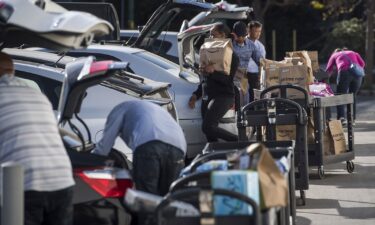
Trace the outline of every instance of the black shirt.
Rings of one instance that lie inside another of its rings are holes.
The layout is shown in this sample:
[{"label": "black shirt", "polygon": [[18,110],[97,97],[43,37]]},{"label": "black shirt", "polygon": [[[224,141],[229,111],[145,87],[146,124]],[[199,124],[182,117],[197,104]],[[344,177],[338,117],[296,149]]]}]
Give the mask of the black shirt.
[{"label": "black shirt", "polygon": [[[211,74],[206,77],[206,90],[205,90],[209,98],[213,98],[219,96],[226,96],[230,97],[234,96],[234,86],[233,79],[237,69],[239,65],[239,59],[237,55],[233,52],[230,73],[231,74],[227,75],[221,71],[215,71]],[[196,95],[198,99],[203,96],[202,95],[202,82],[198,87],[198,89],[192,94]]]}]

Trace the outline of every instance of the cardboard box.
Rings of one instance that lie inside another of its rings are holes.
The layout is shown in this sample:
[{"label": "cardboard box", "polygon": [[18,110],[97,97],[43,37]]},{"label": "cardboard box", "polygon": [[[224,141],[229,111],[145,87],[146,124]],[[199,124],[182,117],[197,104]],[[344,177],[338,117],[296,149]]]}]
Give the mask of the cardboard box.
[{"label": "cardboard box", "polygon": [[[211,184],[213,188],[217,188],[231,190],[245,195],[252,199],[259,205],[260,201],[259,181],[259,177],[257,171],[233,170],[227,171],[213,171],[211,179]],[[214,215],[252,215],[252,207],[242,201],[225,196],[214,196]]]},{"label": "cardboard box", "polygon": [[[290,84],[294,85],[299,86],[307,90],[307,85],[310,81],[308,70],[306,66],[301,63],[301,58],[291,58],[280,62],[263,59],[261,61],[261,88],[265,89],[272,86],[283,84]],[[295,90],[288,90],[287,97],[293,99],[302,98],[304,94],[299,91]],[[271,93],[278,95],[278,91],[276,90]]]}]

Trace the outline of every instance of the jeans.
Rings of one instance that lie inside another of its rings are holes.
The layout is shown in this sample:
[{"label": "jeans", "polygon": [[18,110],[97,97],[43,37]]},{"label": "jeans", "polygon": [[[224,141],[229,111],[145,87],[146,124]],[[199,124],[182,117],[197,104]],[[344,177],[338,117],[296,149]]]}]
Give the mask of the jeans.
[{"label": "jeans", "polygon": [[218,126],[220,120],[226,113],[234,104],[234,97],[221,96],[219,97],[209,98],[209,102],[204,114],[202,125],[202,130],[205,134],[208,142],[217,142],[219,138],[228,141],[238,141],[238,136]]},{"label": "jeans", "polygon": [[[344,94],[349,93],[353,93],[354,100],[353,107],[353,118],[356,119],[356,96],[361,86],[362,81],[362,77],[359,77],[353,74],[348,71],[340,71],[338,75],[337,82],[337,93]],[[345,109],[343,105],[339,106],[337,106],[337,118],[345,117]]]},{"label": "jeans", "polygon": [[151,141],[137,147],[134,152],[133,159],[133,179],[135,183],[136,189],[146,192],[162,196],[168,193],[170,185],[177,179],[184,166],[184,152],[178,148],[160,141]]},{"label": "jeans", "polygon": [[253,102],[254,100],[254,89],[260,89],[260,81],[259,74],[257,73],[249,73],[248,71],[247,75],[248,77],[249,89],[249,93],[250,97],[249,98],[249,102]]},{"label": "jeans", "polygon": [[71,187],[61,190],[48,192],[46,191],[25,191],[25,225],[73,225],[73,208],[72,204],[73,196],[73,187]]}]

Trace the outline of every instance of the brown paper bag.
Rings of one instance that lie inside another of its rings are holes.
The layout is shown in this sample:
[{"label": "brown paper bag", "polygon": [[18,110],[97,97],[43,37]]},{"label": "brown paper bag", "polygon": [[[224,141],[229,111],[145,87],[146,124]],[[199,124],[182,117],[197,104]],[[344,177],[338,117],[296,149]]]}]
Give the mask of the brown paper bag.
[{"label": "brown paper bag", "polygon": [[288,187],[287,182],[285,178],[281,173],[278,168],[272,156],[267,148],[263,144],[259,143],[256,143],[249,146],[246,150],[247,153],[250,154],[250,169],[254,169],[258,171],[259,179],[260,183],[261,201],[261,206],[263,209],[278,206],[286,206],[288,201]]},{"label": "brown paper bag", "polygon": [[297,51],[293,52],[286,52],[286,56],[289,57],[300,57],[303,64],[303,65],[307,66],[308,70],[307,83],[313,83],[314,81],[313,71],[311,59],[308,52],[306,51]]},{"label": "brown paper bag", "polygon": [[318,51],[308,51],[308,54],[311,60],[311,64],[313,72],[315,72],[319,70],[318,54]]},{"label": "brown paper bag", "polygon": [[346,152],[346,142],[345,135],[343,130],[342,125],[340,120],[331,120],[333,121],[329,121],[329,128],[333,142],[335,154],[339,154],[345,152]]},{"label": "brown paper bag", "polygon": [[204,44],[201,46],[200,51],[200,66],[203,67],[209,65],[213,65],[215,70],[218,71],[222,71],[229,76],[230,72],[232,58],[233,48],[231,39],[206,39]]},{"label": "brown paper bag", "polygon": [[296,125],[279,125],[277,126],[276,127],[276,140],[279,141],[283,141],[296,140]]},{"label": "brown paper bag", "polygon": [[333,141],[331,134],[328,127],[326,128],[324,128],[323,141],[323,151],[325,156],[327,155],[331,155],[335,154],[334,150]]},{"label": "brown paper bag", "polygon": [[238,68],[235,74],[234,80],[237,80],[239,82],[240,88],[242,92],[243,95],[245,95],[247,94],[249,89],[248,80],[246,74],[246,69]]},{"label": "brown paper bag", "polygon": [[[285,84],[283,85],[289,84],[301,87],[307,90],[307,75],[308,77],[307,67],[303,65],[292,65],[294,66],[289,66],[280,68],[279,70],[279,74],[280,84]],[[291,99],[303,98],[304,97],[303,93],[297,90],[290,89],[287,93],[287,97]]]},{"label": "brown paper bag", "polygon": [[274,61],[266,59],[261,59],[260,62],[261,74],[262,74],[260,82],[261,83],[261,87],[267,88],[275,85],[279,85],[280,83],[279,72],[279,68],[285,67],[294,65],[290,62],[280,61]]}]

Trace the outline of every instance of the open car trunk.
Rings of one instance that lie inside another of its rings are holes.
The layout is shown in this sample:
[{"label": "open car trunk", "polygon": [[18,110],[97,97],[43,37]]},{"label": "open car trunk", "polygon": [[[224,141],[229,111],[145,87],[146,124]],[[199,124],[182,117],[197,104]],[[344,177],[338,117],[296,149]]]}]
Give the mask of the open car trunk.
[{"label": "open car trunk", "polygon": [[90,14],[81,12],[68,11],[52,2],[46,1],[45,9],[51,11],[46,11],[42,8],[34,4],[30,1],[20,0],[2,0],[0,3],[0,39],[2,43],[2,47],[12,47],[19,46],[23,44],[61,50],[75,48],[84,47],[90,44],[95,36],[99,36],[108,34],[114,29],[109,23]]},{"label": "open car trunk", "polygon": [[168,26],[180,12],[184,10],[205,11],[213,10],[217,7],[214,4],[202,2],[197,0],[169,0],[160,6],[150,18],[140,33],[139,36],[133,46],[144,49],[155,53],[158,49],[152,49],[153,43],[157,39],[161,32],[165,30]]}]

